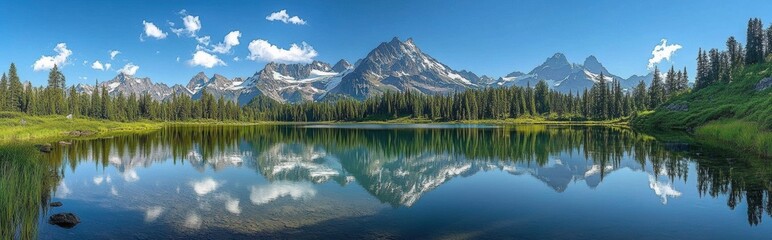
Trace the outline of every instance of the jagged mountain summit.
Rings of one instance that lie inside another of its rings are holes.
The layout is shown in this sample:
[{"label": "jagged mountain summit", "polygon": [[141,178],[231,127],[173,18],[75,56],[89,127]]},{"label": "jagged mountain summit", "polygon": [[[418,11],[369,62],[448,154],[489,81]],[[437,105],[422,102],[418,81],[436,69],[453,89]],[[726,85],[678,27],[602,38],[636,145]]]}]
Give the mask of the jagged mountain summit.
[{"label": "jagged mountain summit", "polygon": [[[151,98],[160,101],[165,99],[174,93],[173,89],[163,83],[154,83],[151,79],[146,77],[142,78],[122,73],[120,73],[115,77],[108,81],[102,82],[97,85],[100,89],[104,89],[108,92],[110,96],[117,96],[120,94],[127,96],[131,95],[140,96],[145,94],[149,94]],[[75,87],[77,92],[90,94],[93,92],[94,86],[86,84],[79,84]]]},{"label": "jagged mountain summit", "polygon": [[[120,94],[127,96],[131,94],[140,95],[147,93],[155,100],[165,100],[174,95],[186,95],[196,99],[200,98],[203,89],[217,98],[222,97],[227,100],[234,101],[243,106],[259,95],[268,97],[279,102],[296,103],[307,101],[330,101],[342,98],[362,99],[388,91],[404,92],[409,90],[426,94],[446,94],[485,87],[534,86],[543,79],[552,89],[565,93],[578,93],[593,86],[602,72],[606,81],[616,80],[621,82],[622,88],[630,90],[643,80],[649,86],[653,78],[652,73],[642,76],[634,75],[626,79],[613,74],[594,56],[587,57],[582,64],[570,63],[562,53],[556,53],[527,73],[515,71],[503,77],[495,78],[465,70],[456,71],[420,50],[411,38],[401,42],[397,37],[388,42],[383,42],[354,64],[342,59],[332,65],[319,61],[291,64],[271,62],[251,76],[245,79],[237,77],[230,79],[215,73],[211,78],[201,71],[192,77],[186,86],[178,84],[170,87],[162,83],[154,83],[148,78],[142,78],[120,73],[112,80],[100,83],[99,88],[103,87],[113,96]],[[77,84],[76,90],[83,93],[91,93],[94,87],[86,84]]]},{"label": "jagged mountain summit", "polygon": [[554,55],[546,59],[545,62],[535,68],[526,74],[521,72],[515,71],[491,83],[491,85],[506,86],[533,86],[540,81],[545,81],[553,89],[565,93],[573,92],[578,93],[591,87],[594,83],[598,81],[602,72],[606,81],[620,81],[623,88],[630,89],[642,80],[649,85],[654,76],[650,74],[643,76],[634,75],[627,79],[622,78],[608,71],[598,60],[595,56],[591,55],[586,58],[582,64],[570,63],[562,53],[555,53]]},{"label": "jagged mountain summit", "polygon": [[329,95],[342,95],[360,100],[386,91],[415,91],[427,94],[443,94],[461,91],[478,86],[462,76],[458,71],[454,70],[421,51],[414,43],[412,39],[408,39],[404,42],[395,37],[389,42],[383,42],[358,63],[351,73],[345,75],[337,86],[331,90]]},{"label": "jagged mountain summit", "polygon": [[201,97],[203,90],[211,94],[217,98],[223,97],[225,100],[236,101],[243,87],[242,84],[245,82],[240,78],[235,78],[231,80],[219,74],[214,74],[212,78],[207,77],[205,73],[200,72],[191,79],[185,88],[190,96],[194,99],[198,99]]},{"label": "jagged mountain summit", "polygon": [[[306,101],[316,101],[323,97],[340,83],[342,77],[350,73],[351,65],[344,60],[340,60],[335,66],[331,66],[327,63],[316,61],[309,64],[294,64],[272,63],[267,64],[264,68],[245,80],[245,88],[238,100],[240,104],[246,104],[259,93],[280,102],[287,102],[294,103]],[[341,71],[333,70],[336,68]]]}]

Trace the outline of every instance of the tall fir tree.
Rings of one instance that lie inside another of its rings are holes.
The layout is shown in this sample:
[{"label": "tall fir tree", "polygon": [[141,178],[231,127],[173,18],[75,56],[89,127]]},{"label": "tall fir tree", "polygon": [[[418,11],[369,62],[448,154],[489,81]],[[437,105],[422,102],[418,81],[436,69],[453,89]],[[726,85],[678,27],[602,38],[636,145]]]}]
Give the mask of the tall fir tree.
[{"label": "tall fir tree", "polygon": [[749,20],[748,25],[747,31],[745,61],[746,65],[760,63],[764,63],[764,55],[765,51],[764,46],[764,35],[763,26],[761,20],[757,18],[753,18]]},{"label": "tall fir tree", "polygon": [[679,83],[678,88],[679,92],[683,92],[688,90],[689,86],[689,82],[688,75],[686,67],[684,67]]},{"label": "tall fir tree", "polygon": [[668,71],[665,78],[665,98],[667,99],[673,96],[677,93],[677,82],[678,80],[673,66],[671,66],[671,67]]},{"label": "tall fir tree", "polygon": [[657,67],[655,65],[654,73],[654,77],[651,85],[648,91],[649,93],[649,109],[653,109],[659,106],[664,100],[664,89],[660,73]]},{"label": "tall fir tree", "polygon": [[647,92],[647,88],[646,84],[642,79],[636,86],[633,91],[633,101],[635,102],[636,106],[636,111],[643,111],[648,109],[648,104],[649,104]]},{"label": "tall fir tree", "polygon": [[101,96],[99,90],[99,83],[97,79],[93,88],[91,95],[91,105],[90,116],[94,118],[102,118],[101,109],[101,102],[102,104]]},{"label": "tall fir tree", "polygon": [[726,43],[727,51],[729,56],[730,68],[734,68],[739,66],[743,61],[740,56],[740,49],[741,51],[739,44],[733,36],[729,37]]},{"label": "tall fir tree", "polygon": [[14,63],[11,63],[9,70],[9,76],[8,74],[9,81],[8,98],[9,110],[16,111],[22,111],[23,91],[23,86],[20,80]]},{"label": "tall fir tree", "polygon": [[7,100],[8,88],[8,81],[7,77],[5,73],[3,73],[1,78],[0,79],[0,111],[3,111],[8,109],[9,108],[7,103],[8,99]]}]

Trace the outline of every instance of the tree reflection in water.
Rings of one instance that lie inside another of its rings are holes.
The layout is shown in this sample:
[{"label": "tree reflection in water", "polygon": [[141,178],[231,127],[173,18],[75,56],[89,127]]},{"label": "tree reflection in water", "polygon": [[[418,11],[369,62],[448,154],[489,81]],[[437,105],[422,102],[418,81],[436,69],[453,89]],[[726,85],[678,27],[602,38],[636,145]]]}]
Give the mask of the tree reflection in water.
[{"label": "tree reflection in water", "polygon": [[[64,168],[74,169],[82,165],[113,166],[127,179],[138,178],[133,169],[164,161],[190,165],[202,172],[208,169],[218,171],[233,167],[251,168],[276,185],[267,187],[293,186],[303,182],[322,183],[333,181],[341,185],[357,182],[372,196],[395,207],[411,207],[425,194],[455,177],[473,175],[480,171],[498,170],[517,175],[532,175],[558,192],[564,192],[571,182],[583,180],[593,189],[608,175],[622,167],[649,173],[649,187],[665,202],[682,194],[671,185],[676,181],[686,181],[691,163],[696,167],[699,196],[727,196],[729,209],[733,209],[745,199],[749,224],[756,225],[772,211],[772,166],[765,160],[751,157],[729,159],[708,149],[681,144],[664,144],[646,135],[621,128],[553,126],[504,126],[496,128],[461,128],[451,125],[447,127],[417,128],[404,127],[371,129],[266,125],[262,126],[171,127],[153,133],[118,136],[104,139],[74,141],[69,147],[58,147],[44,156],[49,164],[63,173]],[[299,198],[308,195],[308,191],[289,191],[285,195]],[[270,202],[270,195],[255,196],[254,202]],[[275,189],[261,188],[253,191],[285,194]],[[228,211],[241,213],[241,209],[234,207]]]}]

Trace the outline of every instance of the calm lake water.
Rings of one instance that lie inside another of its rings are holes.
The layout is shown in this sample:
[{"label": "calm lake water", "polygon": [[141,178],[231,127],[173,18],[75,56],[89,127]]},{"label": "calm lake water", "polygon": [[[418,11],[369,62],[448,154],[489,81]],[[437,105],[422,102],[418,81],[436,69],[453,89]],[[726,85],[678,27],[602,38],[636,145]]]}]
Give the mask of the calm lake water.
[{"label": "calm lake water", "polygon": [[[598,127],[437,125],[300,125],[296,126],[200,127],[167,128],[157,132],[93,140],[74,141],[71,146],[57,147],[46,157],[59,176],[50,201],[61,201],[64,206],[48,209],[42,214],[37,230],[40,239],[142,239],[323,238],[329,239],[362,238],[434,239],[439,238],[614,239],[769,239],[772,235],[772,165],[770,160],[727,155],[719,151],[681,144],[660,143],[645,135],[622,129]],[[70,230],[47,224],[48,215],[73,211],[83,222]]]}]

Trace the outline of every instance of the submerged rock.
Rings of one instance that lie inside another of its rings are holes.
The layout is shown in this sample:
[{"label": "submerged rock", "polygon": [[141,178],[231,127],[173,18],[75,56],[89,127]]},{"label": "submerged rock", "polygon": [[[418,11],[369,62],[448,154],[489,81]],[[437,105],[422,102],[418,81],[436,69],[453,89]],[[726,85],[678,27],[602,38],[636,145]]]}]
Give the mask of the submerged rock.
[{"label": "submerged rock", "polygon": [[35,147],[37,147],[40,152],[49,153],[52,151],[52,145],[50,144],[36,144]]},{"label": "submerged rock", "polygon": [[761,79],[755,86],[755,90],[759,92],[766,90],[772,87],[772,77],[768,77]]},{"label": "submerged rock", "polygon": [[58,213],[60,214],[55,214],[49,217],[49,224],[56,225],[63,228],[67,228],[67,229],[75,227],[79,222],[80,224],[80,220],[75,214],[71,213]]},{"label": "submerged rock", "polygon": [[58,202],[51,202],[49,205],[49,206],[54,207],[59,207],[63,205],[61,202],[57,201]]}]

